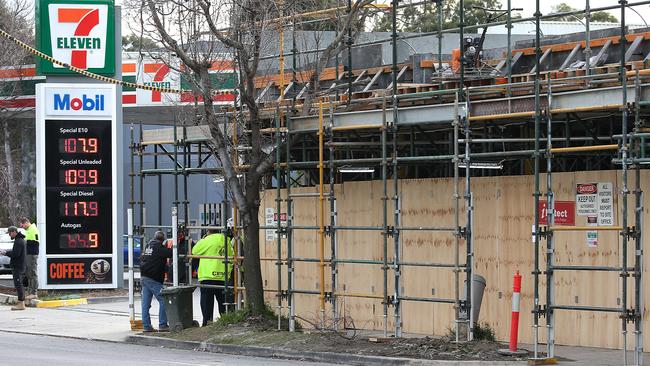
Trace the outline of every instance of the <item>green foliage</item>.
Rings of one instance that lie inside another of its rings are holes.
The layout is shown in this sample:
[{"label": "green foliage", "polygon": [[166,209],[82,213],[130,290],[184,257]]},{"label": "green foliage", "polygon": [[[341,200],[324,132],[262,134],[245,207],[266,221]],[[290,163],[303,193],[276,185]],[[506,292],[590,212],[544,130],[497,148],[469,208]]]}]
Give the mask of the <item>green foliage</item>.
[{"label": "green foliage", "polygon": [[[473,332],[474,340],[496,341],[495,331],[491,327],[488,323],[477,323],[474,327]],[[444,337],[451,341],[456,339],[455,331],[452,327],[448,327]],[[460,329],[459,339],[466,339],[467,335],[467,326],[461,326]]]},{"label": "green foliage", "polygon": [[156,42],[149,38],[145,37],[141,37],[134,34],[130,34],[122,37],[122,47],[124,51],[129,52],[150,51],[155,50],[161,48]]},{"label": "green foliage", "polygon": [[[225,327],[229,325],[234,325],[244,323],[249,323],[260,326],[264,328],[270,328],[277,327],[277,316],[267,303],[262,314],[255,315],[251,309],[247,307],[234,311],[223,314],[221,316],[216,322],[216,326],[221,327]],[[282,330],[288,330],[288,318],[283,316],[280,318],[281,322]],[[296,329],[302,329],[301,325],[296,321]]]},{"label": "green foliage", "polygon": [[[609,22],[614,23],[618,22],[618,18],[612,14],[604,11],[591,13],[591,22]],[[566,3],[561,3],[551,7],[551,13],[559,13],[570,12],[575,11],[579,9],[573,7]],[[577,14],[575,15],[569,15],[553,18],[553,20],[560,21],[573,21],[582,20],[585,18],[584,14]]]},{"label": "green foliage", "polygon": [[[439,26],[439,6],[434,2],[419,6],[400,9],[397,19],[397,27],[399,32],[430,32],[438,30]],[[487,17],[484,11],[474,7],[484,7],[490,9],[501,9],[502,6],[499,0],[464,0],[464,21],[465,25],[474,25],[486,23]],[[459,8],[460,4],[458,0],[452,0],[450,1],[443,1],[441,6],[442,20],[442,28],[446,29],[459,27],[460,21]],[[381,16],[374,26],[373,31],[392,31],[391,25],[392,15],[388,12]],[[513,14],[513,18],[518,17]]]},{"label": "green foliage", "polygon": [[473,329],[474,339],[477,340],[496,341],[495,332],[488,323],[477,323]]}]

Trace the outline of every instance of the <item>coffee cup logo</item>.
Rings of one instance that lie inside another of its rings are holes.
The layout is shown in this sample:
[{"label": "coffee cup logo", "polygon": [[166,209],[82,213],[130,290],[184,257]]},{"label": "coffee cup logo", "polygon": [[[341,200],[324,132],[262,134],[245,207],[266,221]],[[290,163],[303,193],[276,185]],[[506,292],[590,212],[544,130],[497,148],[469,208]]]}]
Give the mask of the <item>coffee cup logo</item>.
[{"label": "coffee cup logo", "polygon": [[97,281],[102,281],[104,280],[106,275],[110,272],[111,265],[110,264],[107,260],[103,259],[97,259],[91,263],[91,270],[95,277]]}]

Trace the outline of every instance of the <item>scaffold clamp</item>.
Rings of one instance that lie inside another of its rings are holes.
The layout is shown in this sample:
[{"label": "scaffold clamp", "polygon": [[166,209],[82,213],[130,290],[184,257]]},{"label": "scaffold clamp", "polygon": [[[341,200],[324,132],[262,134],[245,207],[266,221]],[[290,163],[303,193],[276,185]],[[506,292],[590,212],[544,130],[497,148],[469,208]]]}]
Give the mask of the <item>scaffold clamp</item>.
[{"label": "scaffold clamp", "polygon": [[330,302],[332,302],[334,298],[333,293],[331,292],[326,292],[324,293],[325,301]]},{"label": "scaffold clamp", "polygon": [[542,317],[546,318],[546,316],[550,313],[552,313],[552,309],[549,308],[545,305],[539,305],[531,311],[534,314],[536,314],[540,317]]}]

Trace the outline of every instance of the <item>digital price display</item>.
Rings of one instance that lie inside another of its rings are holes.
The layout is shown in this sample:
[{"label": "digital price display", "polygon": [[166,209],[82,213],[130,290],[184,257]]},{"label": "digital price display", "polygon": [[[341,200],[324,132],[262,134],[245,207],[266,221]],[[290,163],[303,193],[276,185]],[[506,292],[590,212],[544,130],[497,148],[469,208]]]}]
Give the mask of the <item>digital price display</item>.
[{"label": "digital price display", "polygon": [[[99,121],[85,122],[65,120],[47,120],[45,126],[45,135],[51,138],[45,142],[46,162],[46,171],[48,230],[48,238],[55,238],[59,240],[47,240],[47,253],[67,254],[78,253],[109,254],[112,250],[112,240],[111,225],[106,220],[112,218],[111,191],[112,162],[111,149],[111,121]],[[59,219],[52,222],[52,218]]]},{"label": "digital price display", "polygon": [[86,233],[64,234],[60,235],[59,247],[68,249],[79,248],[97,248],[99,245],[99,234],[95,232],[96,233]]},{"label": "digital price display", "polygon": [[99,84],[42,84],[37,87],[37,149],[38,221],[41,232],[41,249],[45,251],[44,259],[39,259],[39,270],[45,279],[43,288],[72,288],[115,287],[117,283],[117,274],[115,266],[118,251],[117,212],[116,168],[117,164],[117,134],[115,97],[116,93],[114,86]]}]

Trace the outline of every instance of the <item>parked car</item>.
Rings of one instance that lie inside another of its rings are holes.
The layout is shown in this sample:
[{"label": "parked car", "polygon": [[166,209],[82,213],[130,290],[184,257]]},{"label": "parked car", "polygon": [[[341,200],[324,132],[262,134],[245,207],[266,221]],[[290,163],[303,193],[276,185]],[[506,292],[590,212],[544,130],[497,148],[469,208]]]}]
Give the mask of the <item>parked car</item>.
[{"label": "parked car", "polygon": [[[141,241],[142,241],[140,236],[134,236],[133,246],[134,256],[134,261],[133,259],[134,266],[140,266],[141,245]],[[128,266],[128,234],[123,236],[124,241],[123,242],[124,266]]]},{"label": "parked car", "polygon": [[[0,228],[0,250],[11,250],[13,246],[13,241],[10,236],[6,232],[6,228]],[[5,256],[0,256],[0,274],[6,274],[11,273],[12,270],[10,266],[9,267],[10,258]]]},{"label": "parked car", "polygon": [[[0,250],[11,250],[13,247],[13,241],[7,232],[7,228],[0,228]],[[0,274],[9,274],[13,271],[9,264],[10,262],[10,258],[6,256],[0,256]],[[18,228],[19,232],[26,234],[23,228]]]}]

